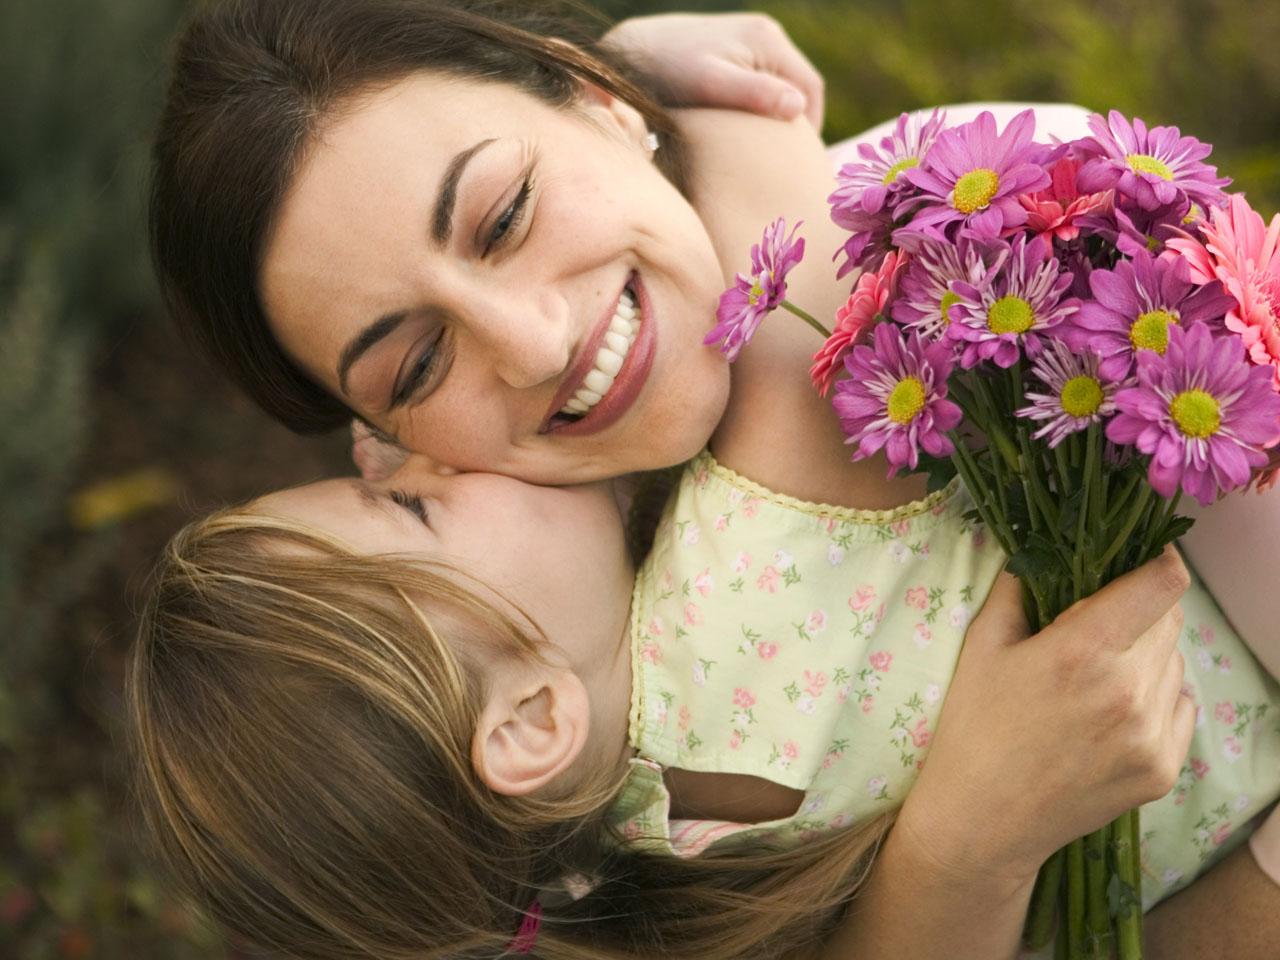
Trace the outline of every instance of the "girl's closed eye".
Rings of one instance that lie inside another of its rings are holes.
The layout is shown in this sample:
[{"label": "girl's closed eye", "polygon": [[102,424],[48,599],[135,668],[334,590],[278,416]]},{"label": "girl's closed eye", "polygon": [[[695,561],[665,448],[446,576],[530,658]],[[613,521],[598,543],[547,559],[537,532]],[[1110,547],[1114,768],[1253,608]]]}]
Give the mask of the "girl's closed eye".
[{"label": "girl's closed eye", "polygon": [[424,525],[428,525],[428,515],[422,499],[419,495],[400,490],[392,490],[389,494],[391,500],[411,513]]}]

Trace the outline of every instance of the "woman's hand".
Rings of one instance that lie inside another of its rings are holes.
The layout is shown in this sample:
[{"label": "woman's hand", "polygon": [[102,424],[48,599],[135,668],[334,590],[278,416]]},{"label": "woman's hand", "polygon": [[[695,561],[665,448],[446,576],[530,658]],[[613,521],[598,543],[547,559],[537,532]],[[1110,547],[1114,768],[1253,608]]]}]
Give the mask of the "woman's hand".
[{"label": "woman's hand", "polygon": [[820,74],[795,46],[780,25],[768,15],[753,13],[713,14],[688,14],[678,13],[635,18],[618,23],[604,38],[607,44],[619,50],[664,85],[672,101],[692,106],[739,109],[788,121],[803,113],[816,130],[821,130],[824,108],[824,83]]},{"label": "woman's hand", "polygon": [[1074,606],[1037,635],[1029,637],[1016,579],[1003,574],[968,633],[925,766],[894,827],[958,880],[987,871],[1017,882],[1034,876],[1042,862],[1060,846],[1105,824],[1127,809],[1160,798],[1172,788],[1190,742],[1194,724],[1194,704],[1181,693],[1184,664],[1176,645],[1182,622],[1178,601],[1190,581],[1179,555],[1170,546],[1163,555]]}]

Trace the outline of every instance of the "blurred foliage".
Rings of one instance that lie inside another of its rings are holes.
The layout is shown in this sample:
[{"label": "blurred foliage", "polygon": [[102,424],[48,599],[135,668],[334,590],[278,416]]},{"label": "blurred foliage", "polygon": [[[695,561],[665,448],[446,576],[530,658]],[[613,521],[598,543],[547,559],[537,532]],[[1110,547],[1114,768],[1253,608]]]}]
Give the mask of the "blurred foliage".
[{"label": "blurred foliage", "polygon": [[[0,956],[16,958],[217,958],[226,952],[149,870],[131,834],[118,750],[119,670],[128,632],[111,625],[128,619],[123,588],[177,518],[147,526],[134,512],[172,496],[170,474],[152,472],[161,445],[185,491],[207,495],[220,458],[252,477],[217,489],[243,491],[303,478],[311,466],[246,408],[195,381],[164,338],[146,262],[142,203],[148,130],[158,101],[164,41],[184,6],[183,0],[5,0],[0,5],[0,341],[0,795]],[[1280,5],[1266,0],[1054,0],[932,0],[928,2],[775,0],[750,5],[777,17],[828,80],[826,138],[840,140],[908,108],[971,100],[1070,101],[1172,124],[1216,145],[1215,161],[1264,213],[1280,207],[1280,77],[1273,48],[1280,31]],[[734,3],[603,0],[597,5],[614,17],[672,9],[730,10]]]}]

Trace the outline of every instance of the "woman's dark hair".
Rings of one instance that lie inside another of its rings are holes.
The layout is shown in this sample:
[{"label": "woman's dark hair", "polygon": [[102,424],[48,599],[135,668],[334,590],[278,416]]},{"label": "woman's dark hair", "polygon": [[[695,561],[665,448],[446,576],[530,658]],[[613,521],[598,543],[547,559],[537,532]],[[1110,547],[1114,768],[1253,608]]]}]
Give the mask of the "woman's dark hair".
[{"label": "woman's dark hair", "polygon": [[275,341],[260,303],[257,280],[264,244],[301,155],[331,111],[348,99],[421,70],[513,85],[549,104],[563,108],[576,100],[577,78],[586,79],[635,107],[664,145],[655,158],[664,174],[684,190],[683,148],[672,119],[645,89],[641,74],[598,43],[602,22],[583,16],[583,8],[555,2],[445,2],[438,0],[221,0],[198,9],[176,42],[165,104],[154,143],[150,211],[152,257],[167,308],[186,333],[268,413],[299,433],[319,433],[347,423],[353,413],[294,364]]}]

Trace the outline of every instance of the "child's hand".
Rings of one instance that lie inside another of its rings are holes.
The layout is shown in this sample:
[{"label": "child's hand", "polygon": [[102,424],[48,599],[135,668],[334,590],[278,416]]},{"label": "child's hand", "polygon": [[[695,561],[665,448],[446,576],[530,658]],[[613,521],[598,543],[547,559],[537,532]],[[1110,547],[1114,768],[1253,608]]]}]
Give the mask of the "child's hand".
[{"label": "child's hand", "polygon": [[1042,862],[1061,845],[1100,827],[1127,809],[1160,798],[1173,787],[1192,735],[1195,715],[1191,699],[1181,695],[1184,664],[1176,643],[1182,625],[1178,600],[1190,581],[1178,553],[1169,547],[1163,555],[1074,606],[1041,633],[1029,638],[1016,579],[1003,574],[968,633],[926,764],[897,821],[896,830],[906,829],[943,869],[964,877],[980,872],[1022,881],[1034,876]]},{"label": "child's hand", "polygon": [[618,49],[664,84],[675,102],[696,106],[745,110],[788,121],[803,113],[816,130],[821,130],[824,107],[824,80],[775,20],[760,13],[731,14],[670,14],[635,18],[621,22],[605,35],[605,42]]}]

